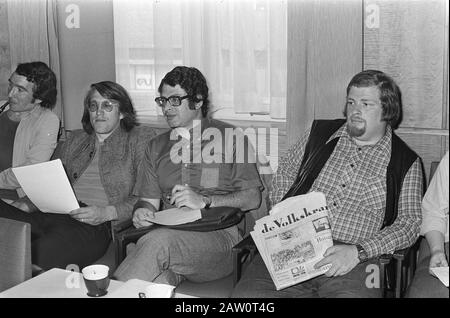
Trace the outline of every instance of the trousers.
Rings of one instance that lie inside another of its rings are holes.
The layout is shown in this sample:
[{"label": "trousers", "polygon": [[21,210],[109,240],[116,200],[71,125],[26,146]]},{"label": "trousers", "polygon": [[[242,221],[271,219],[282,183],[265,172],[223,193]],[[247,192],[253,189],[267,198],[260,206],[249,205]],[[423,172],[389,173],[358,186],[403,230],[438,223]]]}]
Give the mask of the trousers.
[{"label": "trousers", "polygon": [[233,291],[232,297],[239,298],[379,298],[382,294],[380,288],[376,288],[377,282],[374,285],[373,277],[370,277],[378,263],[377,259],[370,260],[366,262],[359,264],[348,273],[342,276],[333,277],[319,276],[290,287],[277,291],[263,260],[259,253],[253,260],[246,270],[243,276]]},{"label": "trousers", "polygon": [[135,278],[158,283],[163,283],[176,286],[186,279],[195,282],[204,282],[222,278],[230,274],[233,270],[232,253],[232,247],[241,239],[236,225],[226,229],[207,232],[185,231],[159,227],[152,230],[138,240],[135,247],[119,266],[114,274],[115,278],[122,281]]},{"label": "trousers", "polygon": [[[406,298],[449,298],[449,289],[436,277],[430,274],[429,269],[431,254],[429,245],[425,237],[421,242],[419,250],[419,258],[417,267],[412,281],[406,293]],[[445,251],[448,261],[449,249],[449,245],[448,241],[445,245]]]},{"label": "trousers", "polygon": [[0,200],[0,217],[11,219],[31,224],[31,241],[32,263],[45,270],[56,267],[66,269],[68,265],[76,265],[80,269],[93,263],[105,253],[111,240],[111,234],[109,229],[108,222],[95,226],[80,222],[65,214],[44,213],[39,211],[30,213],[25,212]]}]

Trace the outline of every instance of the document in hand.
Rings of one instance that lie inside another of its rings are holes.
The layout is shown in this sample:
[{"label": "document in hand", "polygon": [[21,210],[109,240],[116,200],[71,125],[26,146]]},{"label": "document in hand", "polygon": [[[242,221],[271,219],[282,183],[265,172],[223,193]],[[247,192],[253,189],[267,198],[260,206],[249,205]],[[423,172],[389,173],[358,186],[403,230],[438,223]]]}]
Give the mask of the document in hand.
[{"label": "document in hand", "polygon": [[449,268],[448,266],[446,267],[436,267],[430,268],[431,272],[447,287],[449,287]]},{"label": "document in hand", "polygon": [[201,211],[200,209],[192,209],[185,207],[180,208],[176,208],[168,209],[157,212],[154,213],[155,218],[151,220],[151,222],[163,225],[178,225],[187,223],[195,221],[202,218]]},{"label": "document in hand", "polygon": [[326,249],[333,245],[330,223],[328,217],[328,209],[324,193],[318,192],[312,192],[307,194],[291,197],[275,205],[266,217],[257,220],[251,235],[278,290],[294,285],[325,273],[331,267],[331,263],[315,270],[314,265],[321,260]]},{"label": "document in hand", "polygon": [[79,205],[67,176],[60,159],[54,160],[37,164],[12,168],[15,175],[22,188],[28,197],[39,210],[43,212],[58,213],[68,213],[73,210],[79,208]]}]

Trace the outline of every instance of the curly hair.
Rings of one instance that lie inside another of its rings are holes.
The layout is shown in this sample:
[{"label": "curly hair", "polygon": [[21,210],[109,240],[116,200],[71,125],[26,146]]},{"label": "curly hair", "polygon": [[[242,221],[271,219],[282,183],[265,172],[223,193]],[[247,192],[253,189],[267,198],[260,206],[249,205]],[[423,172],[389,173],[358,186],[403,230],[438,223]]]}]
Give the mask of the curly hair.
[{"label": "curly hair", "polygon": [[124,116],[120,121],[121,128],[128,132],[132,130],[134,127],[139,125],[136,117],[136,113],[131,99],[125,88],[115,82],[107,81],[103,81],[97,83],[91,84],[90,88],[85,97],[84,102],[84,110],[81,122],[86,133],[92,134],[94,130],[90,121],[90,116],[88,108],[92,94],[96,91],[103,97],[106,99],[117,101],[119,104],[119,112]]},{"label": "curly hair", "polygon": [[15,71],[16,74],[26,77],[27,81],[34,83],[33,94],[33,98],[41,100],[40,106],[46,108],[52,109],[55,106],[57,94],[56,82],[57,83],[56,77],[53,71],[43,62],[38,61],[36,62],[22,63],[18,65]]},{"label": "curly hair", "polygon": [[[206,117],[209,109],[210,102],[208,98],[208,88],[206,80],[202,73],[197,69],[193,67],[177,66],[163,77],[157,91],[161,93],[164,85],[168,85],[173,87],[178,85],[185,90],[187,94],[193,96],[192,101],[195,102],[203,101],[201,108],[202,113],[203,117]],[[197,98],[200,94],[201,98]]]},{"label": "curly hair", "polygon": [[[402,119],[402,98],[400,89],[393,79],[381,71],[375,70],[365,70],[353,76],[347,87],[347,96],[352,86],[353,87],[365,87],[376,86],[379,91],[379,96],[382,107],[382,120],[386,121],[393,129],[397,129]],[[346,115],[346,109],[343,114]]]}]

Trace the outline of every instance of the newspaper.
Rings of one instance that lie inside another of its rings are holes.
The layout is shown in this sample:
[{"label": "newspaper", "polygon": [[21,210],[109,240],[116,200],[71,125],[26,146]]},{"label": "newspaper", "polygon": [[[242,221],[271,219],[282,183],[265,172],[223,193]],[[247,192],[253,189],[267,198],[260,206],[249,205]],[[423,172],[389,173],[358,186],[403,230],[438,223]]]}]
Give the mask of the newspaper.
[{"label": "newspaper", "polygon": [[279,290],[299,283],[325,273],[332,265],[327,264],[318,269],[313,268],[315,264],[322,259],[326,250],[333,245],[330,223],[328,217],[328,208],[324,194],[320,192],[312,192],[307,194],[295,196],[282,201],[273,207],[268,216],[262,218],[256,221],[254,228],[250,233],[257,247],[274,282],[276,289]]}]

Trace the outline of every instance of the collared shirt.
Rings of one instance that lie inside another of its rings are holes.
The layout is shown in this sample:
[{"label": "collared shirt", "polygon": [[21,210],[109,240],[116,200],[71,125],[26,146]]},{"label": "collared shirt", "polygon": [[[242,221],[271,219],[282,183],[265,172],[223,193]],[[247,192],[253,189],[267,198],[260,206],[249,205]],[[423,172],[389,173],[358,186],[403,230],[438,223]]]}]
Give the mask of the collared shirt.
[{"label": "collared shirt", "polygon": [[449,242],[449,154],[448,150],[440,163],[432,179],[422,202],[423,223],[421,229],[421,234],[425,234],[430,231],[435,230],[441,232],[444,236],[444,241]]},{"label": "collared shirt", "polygon": [[[325,194],[329,208],[329,215],[332,228],[333,239],[351,244],[360,244],[367,252],[370,257],[374,257],[410,246],[418,236],[421,219],[420,206],[422,191],[422,171],[419,157],[413,164],[406,175],[401,189],[398,207],[398,216],[393,224],[381,230],[385,212],[386,200],[386,173],[391,154],[392,129],[388,125],[385,135],[374,145],[359,147],[347,133],[347,125],[345,124],[332,135],[328,141],[340,137],[335,149],[309,191],[319,191]],[[278,203],[294,182],[303,157],[306,144],[310,133],[310,128],[305,135],[290,149],[285,157],[280,160],[278,169],[273,179],[272,190],[270,194],[272,204]]]},{"label": "collared shirt", "polygon": [[[201,122],[201,128],[199,124],[190,130],[190,140],[182,139],[185,134],[174,130],[169,131],[154,138],[147,149],[143,163],[140,168],[138,180],[133,194],[150,199],[163,199],[165,209],[171,207],[166,198],[170,194],[175,184],[188,185],[199,193],[211,195],[218,194],[226,194],[241,190],[253,188],[263,188],[257,169],[256,164],[247,157],[248,149],[247,141],[242,145],[241,149],[233,142],[226,138],[226,134],[235,130],[233,126],[217,120],[205,118]],[[245,155],[242,161],[236,161],[238,151]]]}]

